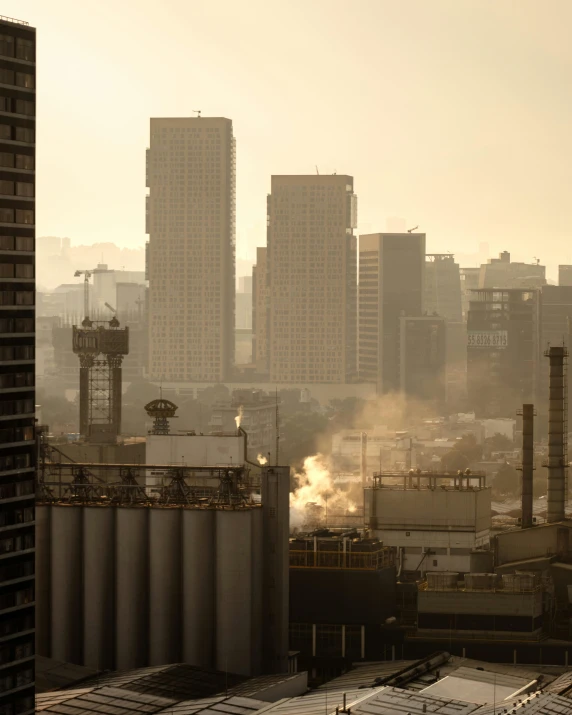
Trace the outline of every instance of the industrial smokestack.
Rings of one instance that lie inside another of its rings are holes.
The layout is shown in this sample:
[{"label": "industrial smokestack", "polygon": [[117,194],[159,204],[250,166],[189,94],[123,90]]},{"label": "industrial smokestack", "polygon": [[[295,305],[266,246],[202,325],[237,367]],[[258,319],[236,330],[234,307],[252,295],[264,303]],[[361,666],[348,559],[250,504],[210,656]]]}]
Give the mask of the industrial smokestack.
[{"label": "industrial smokestack", "polygon": [[559,347],[550,347],[545,353],[550,362],[549,385],[548,442],[548,460],[546,464],[548,468],[547,520],[550,523],[565,520],[565,505],[567,498],[567,365],[568,350],[565,346]]},{"label": "industrial smokestack", "polygon": [[522,501],[521,524],[522,528],[528,528],[533,526],[533,482],[534,460],[534,418],[535,412],[533,404],[523,404],[522,409],[517,412],[522,415],[522,464],[521,468],[522,472]]}]

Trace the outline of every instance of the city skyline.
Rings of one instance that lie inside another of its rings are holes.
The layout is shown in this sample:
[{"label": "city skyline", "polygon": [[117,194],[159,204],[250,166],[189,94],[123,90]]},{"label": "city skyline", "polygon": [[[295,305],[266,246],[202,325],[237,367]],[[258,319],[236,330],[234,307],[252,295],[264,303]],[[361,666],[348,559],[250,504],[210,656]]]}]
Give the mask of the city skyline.
[{"label": "city skyline", "polygon": [[[79,37],[70,30],[82,23],[72,2],[61,2],[49,8],[32,0],[6,3],[5,14],[25,17],[43,28],[39,51],[47,75],[39,90],[40,121],[38,182],[45,187],[38,199],[38,235],[69,235],[82,244],[110,239],[131,248],[144,242],[140,187],[144,181],[143,149],[149,116],[191,116],[200,108],[205,116],[227,116],[233,120],[239,144],[237,187],[237,254],[253,257],[264,236],[264,203],[272,174],[328,173],[354,175],[362,209],[358,234],[385,230],[388,216],[402,216],[429,235],[428,251],[467,253],[483,240],[512,252],[517,260],[532,261],[541,234],[549,277],[555,277],[556,264],[572,262],[561,250],[571,222],[565,192],[570,105],[566,89],[572,52],[564,40],[570,5],[560,2],[550,15],[537,12],[535,3],[521,2],[518,15],[501,6],[440,1],[397,6],[387,2],[362,3],[358,14],[339,4],[314,3],[303,11],[298,1],[276,14],[255,0],[238,11],[222,2],[211,9],[170,2],[159,14],[150,3],[138,4],[135,23],[132,4],[99,3],[90,13],[90,29]],[[359,39],[362,52],[331,57],[329,49],[340,44],[347,32]],[[70,83],[76,86],[73,106],[54,101]],[[267,31],[276,17],[286,41]],[[91,171],[85,173],[75,159],[78,150]],[[350,99],[342,104],[338,87],[347,87]],[[167,74],[160,67],[177,57]],[[114,106],[112,114],[102,111],[103,106]],[[55,168],[54,180],[43,178]],[[384,41],[376,42],[381,27]],[[122,171],[107,171],[116,164]]]}]

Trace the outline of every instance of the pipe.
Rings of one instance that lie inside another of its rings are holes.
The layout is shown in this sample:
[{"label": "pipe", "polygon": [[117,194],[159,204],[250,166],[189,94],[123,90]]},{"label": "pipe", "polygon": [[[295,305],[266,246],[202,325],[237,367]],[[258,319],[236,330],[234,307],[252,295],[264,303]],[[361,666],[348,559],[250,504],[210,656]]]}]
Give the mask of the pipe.
[{"label": "pipe", "polygon": [[533,524],[533,481],[534,459],[534,404],[523,404],[522,411],[522,481],[521,524],[522,528],[530,528]]},{"label": "pipe", "polygon": [[262,468],[262,465],[251,461],[247,459],[248,450],[247,452],[248,446],[247,442],[248,438],[246,431],[240,426],[238,428],[238,433],[243,435],[244,443],[244,456],[245,462],[260,469]]},{"label": "pipe", "polygon": [[567,482],[567,382],[566,367],[568,351],[564,346],[552,346],[545,353],[549,359],[550,364],[549,383],[548,446],[548,459],[547,463],[548,471],[547,517],[549,524],[565,520],[565,510]]}]

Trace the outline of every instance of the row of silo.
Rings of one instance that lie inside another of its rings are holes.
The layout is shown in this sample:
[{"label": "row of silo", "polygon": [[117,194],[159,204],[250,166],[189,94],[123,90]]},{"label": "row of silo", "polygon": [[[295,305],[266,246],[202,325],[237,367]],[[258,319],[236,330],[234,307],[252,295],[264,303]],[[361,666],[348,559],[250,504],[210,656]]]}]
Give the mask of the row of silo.
[{"label": "row of silo", "polygon": [[99,669],[124,669],[183,661],[194,665],[250,675],[260,672],[262,631],[262,510],[259,506],[236,508],[204,508],[176,506],[132,506],[51,504],[37,506],[41,533],[36,550],[41,592],[49,596],[50,609],[38,609],[37,648],[39,654]]}]

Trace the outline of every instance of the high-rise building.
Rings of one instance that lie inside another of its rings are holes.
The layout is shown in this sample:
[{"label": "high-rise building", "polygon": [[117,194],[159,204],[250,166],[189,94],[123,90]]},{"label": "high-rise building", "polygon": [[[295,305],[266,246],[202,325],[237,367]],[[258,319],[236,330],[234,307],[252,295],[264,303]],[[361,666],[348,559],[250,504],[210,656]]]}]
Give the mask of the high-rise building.
[{"label": "high-rise building", "polygon": [[426,234],[405,233],[401,234],[378,233],[359,236],[359,348],[358,360],[360,381],[376,383],[379,394],[401,390],[399,356],[400,317],[421,317],[423,309],[423,293]]},{"label": "high-rise building", "polygon": [[269,334],[268,338],[270,381],[277,383],[348,383],[356,379],[356,239],[353,234],[357,221],[357,199],[353,187],[353,177],[342,175],[291,175],[287,176],[272,176],[267,205],[268,213]]},{"label": "high-rise building", "polygon": [[234,358],[235,236],[235,142],[231,120],[223,118],[151,118],[150,147],[147,152],[147,210],[149,301],[149,370],[152,378],[176,382],[192,381],[217,383],[229,377]]},{"label": "high-rise building", "polygon": [[480,267],[465,267],[460,269],[462,305],[463,320],[466,324],[467,320],[470,300],[472,295],[471,291],[479,288],[479,283]]},{"label": "high-rise building", "polygon": [[404,394],[422,401],[432,403],[436,410],[443,409],[446,403],[447,369],[447,321],[442,316],[425,316],[421,317],[400,317],[400,388]]},{"label": "high-rise building", "polygon": [[23,715],[34,712],[34,653],[35,517],[34,512],[35,426],[35,369],[34,346],[35,258],[35,63],[36,31],[26,23],[2,18],[0,22],[0,391],[0,713],[7,715]]},{"label": "high-rise building", "polygon": [[558,266],[558,286],[572,286],[572,265],[565,265],[563,264]]},{"label": "high-rise building", "polygon": [[426,254],[424,286],[423,309],[429,315],[435,314],[443,317],[450,322],[462,322],[461,282],[459,265],[455,262],[453,254]]},{"label": "high-rise building", "polygon": [[531,264],[527,264],[520,262],[511,262],[511,256],[509,252],[503,250],[496,259],[489,259],[488,263],[481,265],[479,276],[479,288],[526,289],[539,288],[546,284],[545,267],[538,262]]},{"label": "high-rise building", "polygon": [[493,289],[474,290],[470,302],[467,327],[468,334],[467,351],[467,388],[469,403],[478,415],[484,417],[512,417],[523,403],[533,403],[538,392],[540,349],[540,308],[539,291],[514,289],[501,290]]},{"label": "high-rise building", "polygon": [[257,263],[253,266],[252,285],[252,324],[253,336],[252,359],[259,373],[266,373],[268,369],[268,307],[269,293],[267,273],[267,247],[257,247]]}]

